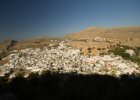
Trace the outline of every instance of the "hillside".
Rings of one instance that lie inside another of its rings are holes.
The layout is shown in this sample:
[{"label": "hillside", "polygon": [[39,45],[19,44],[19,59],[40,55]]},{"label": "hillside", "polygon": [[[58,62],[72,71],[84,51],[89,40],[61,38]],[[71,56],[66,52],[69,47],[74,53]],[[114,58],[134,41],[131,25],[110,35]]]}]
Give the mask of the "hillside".
[{"label": "hillside", "polygon": [[119,27],[109,28],[105,28],[91,27],[81,31],[77,33],[71,33],[66,35],[65,37],[68,38],[76,39],[81,38],[85,38],[90,39],[88,38],[92,39],[98,36],[106,38],[121,39],[137,38],[140,38],[140,26],[136,26],[138,27]]},{"label": "hillside", "polygon": [[72,33],[65,35],[65,38],[72,40],[71,45],[74,47],[82,48],[83,52],[88,52],[87,49],[89,48],[93,49],[90,51],[93,51],[92,54],[98,54],[106,52],[111,48],[117,45],[118,44],[125,45],[131,47],[140,47],[140,26],[136,26],[134,27],[120,27],[106,28],[94,27],[90,27],[86,29],[76,33]]}]

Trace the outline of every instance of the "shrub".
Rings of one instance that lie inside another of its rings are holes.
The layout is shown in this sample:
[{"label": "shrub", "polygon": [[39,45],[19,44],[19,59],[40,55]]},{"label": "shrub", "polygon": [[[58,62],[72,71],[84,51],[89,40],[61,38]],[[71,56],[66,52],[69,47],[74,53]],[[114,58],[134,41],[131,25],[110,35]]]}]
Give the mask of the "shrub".
[{"label": "shrub", "polygon": [[116,55],[118,55],[124,58],[125,59],[130,59],[131,58],[130,55],[131,54],[125,53],[125,49],[124,48],[116,47],[117,48],[113,48],[115,49],[108,51],[114,53]]}]

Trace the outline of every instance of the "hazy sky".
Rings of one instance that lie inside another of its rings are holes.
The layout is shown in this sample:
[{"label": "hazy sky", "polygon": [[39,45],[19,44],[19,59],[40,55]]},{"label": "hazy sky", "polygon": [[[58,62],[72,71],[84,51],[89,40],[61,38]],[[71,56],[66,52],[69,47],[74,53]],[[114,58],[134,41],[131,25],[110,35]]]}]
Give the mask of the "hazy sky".
[{"label": "hazy sky", "polygon": [[0,40],[2,40],[8,38],[19,39],[23,39],[32,37],[49,36],[61,36],[68,33],[75,32],[79,31],[86,28],[90,26],[108,27],[117,26],[135,26],[139,25],[140,27],[140,0],[0,0]]}]

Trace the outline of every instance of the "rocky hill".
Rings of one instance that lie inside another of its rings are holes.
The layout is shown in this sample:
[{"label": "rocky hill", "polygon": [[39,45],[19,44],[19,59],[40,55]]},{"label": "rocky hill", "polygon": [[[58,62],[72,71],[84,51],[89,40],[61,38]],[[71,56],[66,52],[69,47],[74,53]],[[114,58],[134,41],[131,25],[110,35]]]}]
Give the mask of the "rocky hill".
[{"label": "rocky hill", "polygon": [[106,38],[120,39],[135,38],[140,38],[140,26],[136,26],[138,27],[122,27],[106,28],[94,27],[90,27],[77,33],[71,33],[66,35],[65,37],[67,38],[71,38],[75,39],[80,38],[94,38],[98,36]]},{"label": "rocky hill", "polygon": [[101,53],[105,53],[110,49],[118,44],[125,45],[130,47],[134,47],[135,48],[140,47],[140,26],[135,26],[133,27],[120,27],[106,28],[94,27],[90,27],[82,31],[76,33],[72,33],[65,35],[65,38],[72,40],[71,44],[72,46],[77,48],[81,48],[84,53],[86,54],[88,53],[88,49],[91,49],[91,53],[95,55],[97,55]]}]

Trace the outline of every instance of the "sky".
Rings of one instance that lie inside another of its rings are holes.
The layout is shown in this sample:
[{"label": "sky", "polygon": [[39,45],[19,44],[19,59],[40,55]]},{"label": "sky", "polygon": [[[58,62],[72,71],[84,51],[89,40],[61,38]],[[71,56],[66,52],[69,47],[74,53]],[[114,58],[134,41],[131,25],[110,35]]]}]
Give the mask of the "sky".
[{"label": "sky", "polygon": [[66,34],[74,32],[77,32],[92,26],[101,27],[105,27],[126,26],[140,26],[140,0],[0,0],[0,40],[10,39],[9,38],[17,40],[27,39],[37,37],[47,37],[45,36],[54,37],[60,37]]}]

